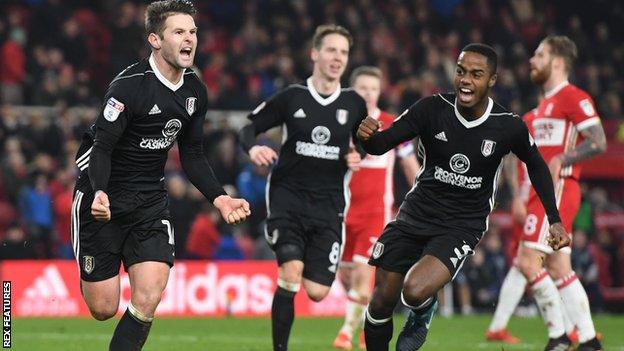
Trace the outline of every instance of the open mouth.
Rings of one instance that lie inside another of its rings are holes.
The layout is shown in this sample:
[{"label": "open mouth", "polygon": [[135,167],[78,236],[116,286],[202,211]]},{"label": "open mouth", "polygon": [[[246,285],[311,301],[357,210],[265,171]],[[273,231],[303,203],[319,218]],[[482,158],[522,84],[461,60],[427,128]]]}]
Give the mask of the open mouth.
[{"label": "open mouth", "polygon": [[466,88],[460,88],[459,91],[459,98],[462,103],[471,103],[474,98],[474,91],[470,89]]},{"label": "open mouth", "polygon": [[180,50],[180,54],[184,57],[186,58],[190,58],[192,53],[192,48],[190,47],[185,47]]}]

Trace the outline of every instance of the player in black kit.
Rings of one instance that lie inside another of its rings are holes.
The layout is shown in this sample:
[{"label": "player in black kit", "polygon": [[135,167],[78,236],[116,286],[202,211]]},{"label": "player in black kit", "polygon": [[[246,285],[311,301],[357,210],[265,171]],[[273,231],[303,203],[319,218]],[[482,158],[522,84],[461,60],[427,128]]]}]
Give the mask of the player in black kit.
[{"label": "player in black kit", "polygon": [[256,165],[268,165],[278,158],[276,152],[267,146],[255,145],[256,135],[276,126],[282,126],[283,141],[278,161],[270,176],[267,194],[267,220],[265,236],[269,244],[276,254],[278,263],[278,286],[274,296],[272,310],[272,330],[274,350],[286,350],[290,331],[294,317],[293,299],[302,284],[309,297],[315,301],[320,301],[327,295],[334,279],[341,254],[344,231],[344,217],[349,201],[348,186],[351,170],[357,170],[361,156],[351,144],[360,123],[367,115],[366,102],[352,89],[341,89],[340,80],[347,64],[352,37],[345,28],[334,25],[318,26],[314,37],[311,57],[314,64],[313,74],[306,82],[290,86],[257,107],[249,116],[251,123],[240,131],[240,138],[243,146]]},{"label": "player in black kit", "polygon": [[388,344],[392,337],[392,311],[399,298],[411,310],[406,324],[397,341],[397,351],[417,350],[423,345],[433,316],[437,307],[436,292],[454,277],[480,240],[487,227],[487,218],[493,207],[497,183],[501,172],[503,157],[511,151],[526,163],[530,178],[546,210],[550,224],[550,244],[555,250],[568,245],[570,240],[560,221],[549,171],[522,120],[493,101],[489,96],[489,91],[496,81],[497,53],[485,44],[470,44],[463,49],[458,58],[454,82],[455,94],[441,94],[421,99],[398,117],[391,127],[377,134],[378,120],[366,118],[358,128],[358,136],[363,142],[364,149],[371,154],[381,154],[416,136],[420,136],[418,154],[422,167],[414,187],[405,198],[395,221],[389,223],[373,249],[369,263],[377,267],[374,292],[366,314],[365,333],[367,348],[372,351],[388,350]]},{"label": "player in black kit", "polygon": [[120,290],[119,268],[122,261],[130,277],[131,299],[128,308],[119,322],[110,343],[110,351],[140,350],[146,341],[156,308],[166,285],[174,257],[174,235],[168,208],[168,200],[164,184],[164,169],[168,151],[177,138],[183,168],[191,181],[217,208],[227,222],[233,224],[244,220],[250,213],[246,200],[229,198],[220,186],[203,154],[202,145],[203,123],[207,109],[207,94],[205,86],[189,67],[192,65],[197,43],[197,29],[194,23],[195,6],[187,0],[167,0],[151,3],[146,10],[146,27],[152,52],[151,56],[125,69],[111,83],[106,94],[103,108],[94,125],[85,133],[76,160],[81,172],[77,180],[72,208],[72,237],[75,255],[79,266],[83,298],[95,319],[104,320],[111,318],[118,310]]}]

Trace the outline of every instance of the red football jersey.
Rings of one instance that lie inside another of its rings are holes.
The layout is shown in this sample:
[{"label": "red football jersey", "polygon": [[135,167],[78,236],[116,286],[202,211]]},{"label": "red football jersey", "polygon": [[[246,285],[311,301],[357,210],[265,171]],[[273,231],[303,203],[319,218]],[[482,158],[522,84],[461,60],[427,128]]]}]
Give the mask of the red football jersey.
[{"label": "red football jersey", "polygon": [[[393,171],[395,159],[398,152],[400,158],[413,153],[413,147],[410,142],[400,146],[396,149],[379,156],[373,155],[368,155],[360,162],[360,170],[353,173],[350,183],[351,198],[348,216],[368,216],[372,214],[384,215],[387,223],[391,218],[392,208],[394,202],[393,187]],[[382,111],[378,110],[371,116],[382,122],[381,130],[388,128],[394,121],[394,116]]]},{"label": "red football jersey", "polygon": [[[526,115],[525,121],[544,160],[548,163],[554,156],[562,154],[571,150],[583,140],[578,131],[600,123],[600,119],[595,109],[593,99],[584,91],[566,81],[544,94],[544,99],[533,112]],[[581,165],[577,163],[563,168],[561,172],[561,177],[569,177],[578,180],[580,175]]]}]

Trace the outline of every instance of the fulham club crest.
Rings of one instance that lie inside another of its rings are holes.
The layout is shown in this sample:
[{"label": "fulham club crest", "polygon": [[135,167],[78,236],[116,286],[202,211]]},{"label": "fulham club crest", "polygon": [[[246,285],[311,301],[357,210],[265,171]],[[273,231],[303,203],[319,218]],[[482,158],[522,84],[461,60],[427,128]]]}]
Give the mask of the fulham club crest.
[{"label": "fulham club crest", "polygon": [[483,156],[487,157],[493,154],[495,148],[496,142],[488,139],[484,139],[482,143],[481,150],[481,154],[482,152]]},{"label": "fulham club crest", "polygon": [[337,109],[336,114],[336,118],[338,122],[342,125],[343,125],[347,122],[348,116],[348,111],[344,109]]},{"label": "fulham club crest", "polygon": [[94,260],[93,256],[83,256],[83,268],[86,273],[89,274],[93,271],[94,267]]},{"label": "fulham club crest", "polygon": [[196,110],[196,106],[197,98],[193,97],[190,97],[186,99],[186,110],[189,115],[192,115]]}]

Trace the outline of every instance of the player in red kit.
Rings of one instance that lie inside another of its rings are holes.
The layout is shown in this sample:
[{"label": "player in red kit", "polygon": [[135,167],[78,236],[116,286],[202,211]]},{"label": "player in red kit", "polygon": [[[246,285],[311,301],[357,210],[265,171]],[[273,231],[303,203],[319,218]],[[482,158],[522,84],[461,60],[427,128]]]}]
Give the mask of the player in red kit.
[{"label": "player in red kit", "polygon": [[[550,36],[542,40],[530,61],[532,81],[543,89],[544,98],[533,113],[525,121],[541,155],[548,164],[553,179],[557,204],[564,227],[569,233],[580,205],[580,188],[578,183],[581,167],[578,162],[592,157],[606,150],[606,137],[592,100],[586,92],[568,82],[568,77],[577,54],[576,44],[564,36]],[[577,329],[580,344],[578,350],[588,351],[602,349],[596,334],[590,312],[587,295],[572,269],[569,248],[554,252],[547,243],[548,222],[544,210],[536,195],[535,190],[530,190],[523,235],[517,258],[518,266],[528,282],[547,326],[550,340],[546,350],[556,350],[571,343],[564,331],[562,304],[571,322]]]},{"label": "player in red kit", "polygon": [[[353,173],[350,183],[351,200],[346,222],[346,240],[339,275],[348,296],[344,323],[333,343],[334,348],[349,350],[353,347],[352,338],[356,330],[363,326],[363,314],[366,308],[370,294],[373,269],[368,263],[372,248],[385,225],[392,219],[394,199],[393,190],[393,171],[396,157],[398,156],[400,164],[409,183],[413,183],[419,167],[411,143],[407,143],[381,156],[368,155],[359,163],[360,170]],[[382,74],[379,68],[368,66],[360,66],[353,71],[350,81],[351,85],[366,102],[369,115],[379,120],[385,128],[393,124],[394,117],[378,108],[377,104],[380,95]],[[365,348],[364,337],[361,333],[359,343],[361,349]]]}]

